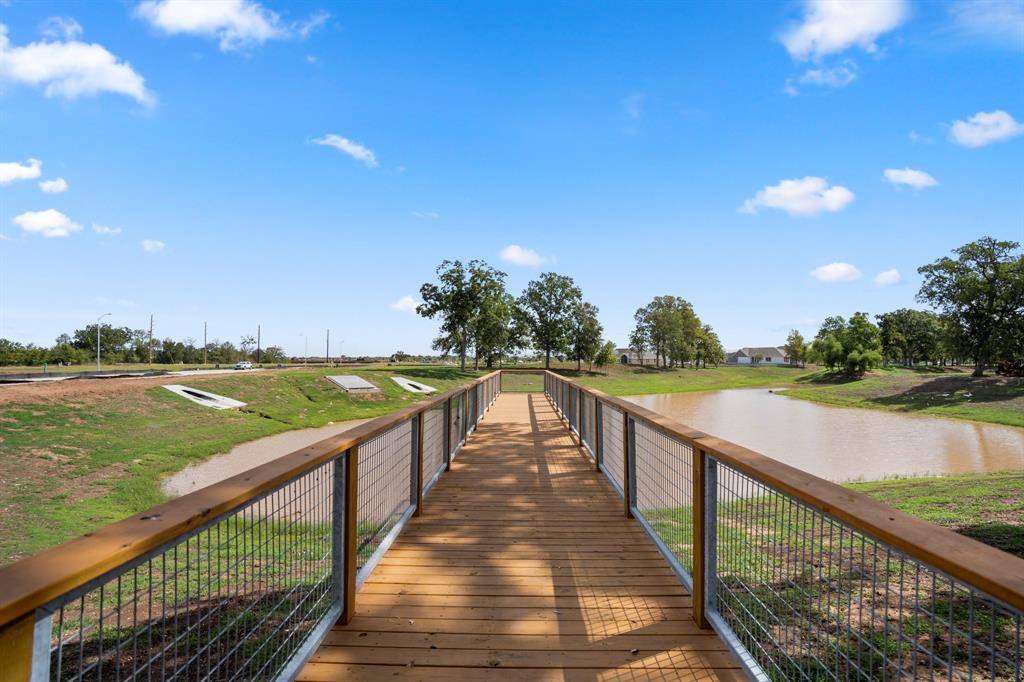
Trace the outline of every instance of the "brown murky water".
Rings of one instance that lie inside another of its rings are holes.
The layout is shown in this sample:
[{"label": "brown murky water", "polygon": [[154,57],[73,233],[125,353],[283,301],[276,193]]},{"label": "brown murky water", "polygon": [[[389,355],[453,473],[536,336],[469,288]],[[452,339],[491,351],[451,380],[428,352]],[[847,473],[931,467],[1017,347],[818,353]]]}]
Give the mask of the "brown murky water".
[{"label": "brown murky water", "polygon": [[710,434],[744,446],[834,482],[881,479],[885,477],[1024,469],[1024,428],[856,408],[842,408],[788,398],[765,389],[732,389],[719,391],[638,396],[626,399]]}]

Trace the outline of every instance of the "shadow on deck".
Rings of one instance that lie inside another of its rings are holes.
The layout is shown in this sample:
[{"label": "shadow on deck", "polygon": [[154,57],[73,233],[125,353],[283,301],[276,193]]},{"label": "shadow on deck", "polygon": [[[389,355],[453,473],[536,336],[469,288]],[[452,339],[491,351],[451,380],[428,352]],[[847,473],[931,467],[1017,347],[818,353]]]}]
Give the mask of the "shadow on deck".
[{"label": "shadow on deck", "polygon": [[589,459],[583,456],[543,394],[504,394],[500,395],[475,434],[425,500],[421,516],[411,520],[358,593],[356,615],[348,626],[336,626],[299,675],[298,680],[364,680],[389,679],[446,680],[745,680],[739,664],[716,633],[699,629],[692,619],[691,597],[637,521],[624,518],[622,500]]}]

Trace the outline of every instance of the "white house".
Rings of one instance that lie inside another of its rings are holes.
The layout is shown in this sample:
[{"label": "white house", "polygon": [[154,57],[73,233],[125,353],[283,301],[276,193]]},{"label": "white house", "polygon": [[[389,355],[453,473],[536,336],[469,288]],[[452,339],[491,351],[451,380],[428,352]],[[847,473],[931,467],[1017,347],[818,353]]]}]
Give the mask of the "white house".
[{"label": "white house", "polygon": [[755,356],[760,355],[761,359],[759,364],[766,364],[777,365],[788,364],[789,361],[784,350],[777,347],[744,347],[734,352],[727,354],[725,362],[728,364],[753,364]]},{"label": "white house", "polygon": [[638,355],[635,350],[628,348],[617,348],[616,353],[619,364],[627,364],[654,365],[658,362],[655,353],[650,351],[644,351],[642,354]]}]

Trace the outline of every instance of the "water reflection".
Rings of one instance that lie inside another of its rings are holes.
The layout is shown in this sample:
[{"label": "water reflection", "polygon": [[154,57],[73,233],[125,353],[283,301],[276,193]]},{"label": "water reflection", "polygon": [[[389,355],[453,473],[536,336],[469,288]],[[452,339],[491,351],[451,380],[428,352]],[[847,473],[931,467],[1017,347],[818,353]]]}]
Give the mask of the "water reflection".
[{"label": "water reflection", "polygon": [[875,480],[890,476],[994,471],[1024,468],[1024,429],[1006,426],[874,410],[836,407],[788,398],[767,389],[732,389],[720,391],[637,396],[626,399],[671,417],[687,425],[755,450],[821,477],[837,482],[853,480]]}]

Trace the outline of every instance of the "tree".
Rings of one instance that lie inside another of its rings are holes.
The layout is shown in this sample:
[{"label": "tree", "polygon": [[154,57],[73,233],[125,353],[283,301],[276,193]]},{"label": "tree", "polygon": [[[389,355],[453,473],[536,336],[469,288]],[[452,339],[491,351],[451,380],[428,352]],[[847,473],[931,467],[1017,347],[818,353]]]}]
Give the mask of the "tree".
[{"label": "tree", "polygon": [[804,366],[806,359],[807,345],[801,333],[793,328],[788,335],[786,343],[783,348],[787,355],[791,364],[795,364],[799,366]]},{"label": "tree", "polygon": [[570,277],[551,273],[543,273],[539,279],[530,282],[518,301],[523,313],[534,349],[544,354],[546,368],[550,368],[551,355],[568,352],[571,332],[573,328],[573,313],[582,298],[582,293]]},{"label": "tree", "polygon": [[1005,353],[1012,353],[1013,330],[1019,326],[1024,315],[1024,253],[1019,253],[1020,243],[1013,241],[1001,241],[985,237],[955,249],[956,258],[944,257],[917,270],[925,278],[916,299],[938,309],[971,349],[975,364],[972,376],[980,377],[992,360]]},{"label": "tree", "polygon": [[812,345],[812,353],[818,362],[825,365],[830,369],[841,369],[846,373],[852,375],[860,375],[881,362],[881,342],[878,327],[871,323],[866,313],[857,312],[848,321],[838,316],[826,318]]},{"label": "tree", "polygon": [[283,350],[280,346],[269,346],[262,351],[262,362],[270,364],[278,364],[282,363],[287,359]]},{"label": "tree", "polygon": [[[118,328],[111,325],[101,325],[100,332],[100,346],[102,355],[113,361],[120,361],[132,337],[132,329],[125,327]],[[82,329],[76,330],[73,335],[72,345],[76,348],[89,352],[89,358],[95,358],[97,340],[95,323]]]},{"label": "tree", "polygon": [[443,260],[437,269],[439,284],[424,283],[419,290],[423,302],[417,306],[416,311],[419,315],[429,318],[441,316],[441,324],[439,334],[433,342],[432,347],[446,354],[455,353],[459,357],[461,369],[465,370],[466,356],[469,339],[469,327],[472,317],[473,307],[471,287],[466,269],[460,261]]},{"label": "tree", "polygon": [[755,353],[752,359],[752,364],[759,365],[764,359],[763,354],[759,353]]},{"label": "tree", "polygon": [[597,318],[598,310],[594,305],[581,300],[575,305],[573,310],[571,336],[569,352],[570,358],[577,361],[577,372],[581,369],[582,360],[587,360],[592,370],[593,360],[601,347],[603,328]]},{"label": "tree", "polygon": [[892,312],[876,315],[881,339],[883,362],[893,361],[909,367],[920,361],[937,361],[941,355],[940,343],[943,332],[943,325],[938,315],[929,311],[920,311],[907,308],[903,308]]},{"label": "tree", "polygon": [[606,341],[602,346],[594,358],[594,363],[600,368],[616,363],[617,358],[615,344],[611,341]]},{"label": "tree", "polygon": [[657,296],[647,305],[637,310],[634,316],[636,326],[630,336],[630,347],[641,355],[646,349],[654,352],[656,364],[667,366],[686,363],[696,356],[697,335],[701,327],[700,321],[687,301],[676,296]]},{"label": "tree", "polygon": [[694,364],[694,369],[697,369],[698,365],[706,367],[709,362],[716,366],[725,359],[725,351],[717,335],[710,325],[702,325],[697,334],[696,339],[696,360]]},{"label": "tree", "polygon": [[401,363],[406,361],[410,356],[403,351],[399,350],[394,353],[390,356],[390,362]]},{"label": "tree", "polygon": [[484,358],[487,368],[493,367],[495,359],[501,357],[509,346],[515,303],[514,298],[507,292],[505,284],[506,273],[497,270],[480,261],[473,261],[470,265],[470,282],[475,308],[472,314],[470,326],[471,345],[474,349],[474,369],[478,368],[480,357]]}]

